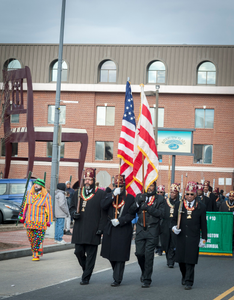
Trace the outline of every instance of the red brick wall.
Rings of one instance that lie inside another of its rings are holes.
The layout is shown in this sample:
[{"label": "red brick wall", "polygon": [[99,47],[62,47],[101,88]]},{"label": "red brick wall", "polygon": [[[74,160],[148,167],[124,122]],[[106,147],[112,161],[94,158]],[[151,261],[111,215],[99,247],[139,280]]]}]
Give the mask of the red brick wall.
[{"label": "red brick wall", "polygon": [[[203,106],[214,109],[214,129],[197,129],[194,133],[194,144],[213,144],[213,160],[212,164],[206,165],[193,164],[193,156],[176,156],[176,166],[222,167],[233,168],[234,166],[233,150],[234,136],[233,130],[234,126],[234,111],[233,96],[225,95],[197,95],[175,94],[159,94],[159,107],[164,107],[164,127],[171,128],[194,128],[195,124],[195,108],[203,108]],[[66,123],[64,127],[87,129],[89,140],[86,162],[95,162],[95,141],[114,141],[114,155],[112,163],[119,163],[117,156],[117,149],[123,114],[125,94],[118,93],[68,92],[61,92],[61,100],[79,101],[79,103],[69,103],[65,104],[61,102],[61,105],[66,105]],[[55,105],[55,92],[34,92],[34,126],[54,126],[48,123],[48,105]],[[108,106],[115,106],[115,126],[96,126],[96,107],[105,105],[106,102]],[[218,184],[218,177],[233,178],[233,173],[222,173],[204,172],[187,172],[189,175],[189,180],[199,181],[204,178],[212,182],[214,178]],[[64,181],[69,179],[71,174],[73,178],[73,183],[77,178],[77,167],[66,167],[60,166],[59,180]],[[10,177],[20,178],[26,176],[27,165],[14,165],[11,166]],[[50,180],[50,166],[41,166],[36,163],[34,167],[34,174],[42,178],[45,170],[47,173],[48,184]],[[65,157],[77,157],[79,144],[65,145]],[[46,143],[37,143],[36,148],[36,155],[46,156]],[[135,109],[135,116],[138,117],[139,112],[140,98],[140,94],[133,94]],[[18,150],[19,156],[27,156],[27,143],[20,143]],[[167,186],[168,179],[167,171],[161,171],[159,175],[159,183],[163,183]],[[25,126],[25,115],[20,115],[20,124],[11,124],[15,127],[21,127]],[[186,174],[178,170],[175,175],[175,181],[180,182],[181,176]],[[155,97],[148,97],[148,101],[151,108],[155,103]],[[117,173],[119,169],[106,169],[111,176]],[[162,165],[168,165],[168,156],[163,156],[163,161]],[[3,136],[3,124],[0,129],[1,138]],[[107,164],[111,161],[104,162],[98,161]],[[0,165],[2,172],[4,167]],[[100,168],[97,172],[104,169]]]}]

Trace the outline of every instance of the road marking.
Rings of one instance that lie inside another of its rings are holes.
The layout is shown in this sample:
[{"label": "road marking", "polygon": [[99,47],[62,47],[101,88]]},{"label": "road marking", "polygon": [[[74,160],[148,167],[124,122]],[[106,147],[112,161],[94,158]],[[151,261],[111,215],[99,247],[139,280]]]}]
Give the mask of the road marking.
[{"label": "road marking", "polygon": [[[230,288],[230,289],[226,291],[222,294],[214,299],[212,300],[220,300],[227,296],[229,294],[234,291],[234,287]],[[228,300],[233,300],[234,299],[234,295],[233,297]]]}]

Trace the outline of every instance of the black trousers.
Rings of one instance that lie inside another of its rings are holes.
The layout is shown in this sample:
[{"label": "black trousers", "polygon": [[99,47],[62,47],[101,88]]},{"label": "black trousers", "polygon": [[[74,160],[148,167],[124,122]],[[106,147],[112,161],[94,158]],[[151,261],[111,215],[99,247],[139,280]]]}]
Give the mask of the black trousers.
[{"label": "black trousers", "polygon": [[170,266],[168,265],[173,265],[174,267],[175,259],[175,244],[171,236],[170,239],[168,249],[166,252],[167,265]]},{"label": "black trousers", "polygon": [[75,250],[74,254],[75,254],[77,258],[79,263],[83,270],[82,279],[82,281],[89,281],[93,271],[95,264],[98,246],[97,245],[79,244],[75,244]]},{"label": "black trousers", "polygon": [[124,268],[125,270],[125,261],[121,262],[123,261],[110,261],[113,271],[113,277],[114,281],[118,282],[116,283],[121,283],[123,278]]},{"label": "black trousers", "polygon": [[179,263],[180,270],[182,274],[182,278],[185,280],[185,284],[188,286],[193,286],[194,280],[194,272],[195,264]]},{"label": "black trousers", "polygon": [[157,242],[157,236],[153,237],[155,236],[147,229],[148,230],[143,230],[136,235],[136,241],[135,239],[136,246],[136,250],[135,254],[137,257],[139,266],[140,266],[142,273],[142,279],[144,283],[146,283],[150,284],[152,280],[151,279],[152,274],[153,270],[154,257],[154,253]]}]

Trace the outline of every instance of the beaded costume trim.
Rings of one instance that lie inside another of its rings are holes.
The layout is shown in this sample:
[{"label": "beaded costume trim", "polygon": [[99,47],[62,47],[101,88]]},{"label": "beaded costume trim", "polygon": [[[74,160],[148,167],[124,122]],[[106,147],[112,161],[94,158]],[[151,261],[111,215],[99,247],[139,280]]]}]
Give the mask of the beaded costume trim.
[{"label": "beaded costume trim", "polygon": [[85,189],[85,188],[84,186],[81,192],[81,196],[84,201],[88,201],[89,200],[94,196],[98,189],[98,188],[95,189],[95,193],[91,193],[90,195],[86,196],[85,195],[85,191],[84,193]]}]

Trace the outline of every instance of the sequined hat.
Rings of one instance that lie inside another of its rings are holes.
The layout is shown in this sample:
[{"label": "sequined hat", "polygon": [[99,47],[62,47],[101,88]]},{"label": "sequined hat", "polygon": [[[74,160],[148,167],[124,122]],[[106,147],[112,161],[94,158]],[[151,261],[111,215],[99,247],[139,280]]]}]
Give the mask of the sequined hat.
[{"label": "sequined hat", "polygon": [[84,178],[88,178],[87,177],[94,179],[92,178],[95,178],[95,171],[96,169],[91,168],[87,168],[85,171]]},{"label": "sequined hat", "polygon": [[197,190],[199,190],[203,191],[204,189],[203,188],[203,184],[202,183],[198,183],[197,186]]},{"label": "sequined hat", "polygon": [[229,193],[229,197],[234,197],[234,191],[230,191]]},{"label": "sequined hat", "polygon": [[196,193],[197,189],[197,185],[196,182],[190,181],[187,183],[186,190],[184,191],[189,192]]},{"label": "sequined hat", "polygon": [[177,183],[173,183],[172,185],[171,183],[170,191],[173,192],[179,192],[180,189],[178,184]]},{"label": "sequined hat", "polygon": [[159,185],[157,188],[158,193],[160,191],[161,192],[165,192],[165,185]]},{"label": "sequined hat", "polygon": [[120,185],[118,186],[124,185],[124,176],[122,175],[116,175],[114,178],[114,183],[116,186]]},{"label": "sequined hat", "polygon": [[203,186],[208,186],[209,188],[210,184],[210,181],[206,180],[205,179]]},{"label": "sequined hat", "polygon": [[214,188],[213,193],[219,194],[219,188],[217,187],[218,188]]}]

